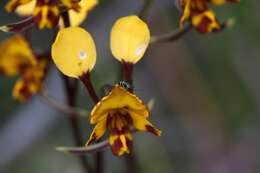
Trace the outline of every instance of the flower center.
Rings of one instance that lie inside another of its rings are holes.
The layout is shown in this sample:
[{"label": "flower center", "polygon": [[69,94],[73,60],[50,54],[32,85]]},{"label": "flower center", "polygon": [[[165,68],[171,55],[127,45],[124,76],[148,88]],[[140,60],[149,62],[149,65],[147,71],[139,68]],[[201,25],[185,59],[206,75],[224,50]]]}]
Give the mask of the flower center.
[{"label": "flower center", "polygon": [[132,120],[128,113],[121,110],[122,111],[118,111],[111,113],[108,119],[108,122],[106,123],[110,124],[108,126],[110,130],[116,129],[117,130],[120,132],[122,129],[127,128],[132,125]]}]

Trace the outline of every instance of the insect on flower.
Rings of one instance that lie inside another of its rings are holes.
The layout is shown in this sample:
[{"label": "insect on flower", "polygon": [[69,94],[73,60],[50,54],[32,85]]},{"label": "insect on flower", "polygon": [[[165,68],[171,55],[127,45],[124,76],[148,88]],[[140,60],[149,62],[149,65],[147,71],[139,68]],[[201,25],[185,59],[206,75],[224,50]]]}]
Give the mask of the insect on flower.
[{"label": "insect on flower", "polygon": [[132,139],[131,128],[133,127],[138,130],[143,131],[147,131],[157,136],[161,136],[161,131],[155,128],[147,119],[149,116],[149,110],[139,98],[135,95],[131,93],[124,88],[117,84],[112,89],[109,94],[101,99],[95,106],[92,110],[90,116],[90,123],[96,125],[89,139],[85,145],[88,145],[95,141],[99,140],[105,133],[107,131],[109,135],[109,141],[113,154],[120,156],[125,153],[129,153],[131,149],[132,143]]},{"label": "insect on flower", "polygon": [[130,91],[129,90],[131,89],[131,85],[125,81],[120,81],[119,83],[119,87],[120,86],[126,90]]}]

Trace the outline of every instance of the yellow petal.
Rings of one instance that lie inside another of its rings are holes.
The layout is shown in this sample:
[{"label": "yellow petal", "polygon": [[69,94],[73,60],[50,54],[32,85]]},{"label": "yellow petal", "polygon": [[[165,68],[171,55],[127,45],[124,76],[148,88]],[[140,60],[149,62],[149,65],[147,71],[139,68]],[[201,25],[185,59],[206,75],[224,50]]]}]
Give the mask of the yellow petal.
[{"label": "yellow petal", "polygon": [[20,35],[15,35],[1,43],[0,46],[0,53],[1,51],[0,58],[0,70],[3,74],[8,75],[17,75],[17,74],[22,72],[27,67],[36,65],[36,60],[34,56],[30,47],[25,39]]},{"label": "yellow petal", "polygon": [[130,153],[130,151],[132,144],[132,137],[131,133],[127,132],[125,133],[127,134],[113,134],[113,133],[109,135],[109,141],[112,151],[113,154],[117,156],[120,156],[124,154],[125,153]]},{"label": "yellow petal", "polygon": [[214,12],[210,10],[207,10],[207,11],[200,13],[196,15],[192,16],[192,24],[199,32],[203,33],[207,33],[221,29],[221,27],[215,16]]},{"label": "yellow petal", "polygon": [[46,69],[48,64],[48,60],[43,58],[38,60],[36,65],[26,68],[21,75],[22,75],[22,77],[28,80],[42,81],[46,73]]},{"label": "yellow petal", "polygon": [[77,78],[81,76],[82,74],[92,70],[95,64],[96,60],[96,51],[95,44],[91,35],[87,31],[82,28],[78,27],[71,27],[69,28],[61,29],[58,34],[55,41],[52,46],[52,57],[54,62],[60,71],[67,76]]},{"label": "yellow petal", "polygon": [[100,121],[99,121],[93,130],[93,133],[92,131],[91,135],[86,144],[86,146],[90,144],[95,141],[96,141],[101,138],[104,134],[106,130],[106,128],[107,118],[105,117]]},{"label": "yellow petal", "polygon": [[34,94],[36,94],[40,87],[40,82],[38,81],[34,81],[22,79],[17,81],[13,90],[13,98],[14,98],[22,102],[26,101],[31,98]]},{"label": "yellow petal", "polygon": [[138,130],[143,131],[147,131],[152,133],[157,136],[161,136],[161,131],[153,126],[146,118],[137,114],[133,112],[130,115],[133,121],[133,126]]},{"label": "yellow petal", "polygon": [[26,4],[18,6],[15,11],[18,15],[23,17],[26,16],[31,16],[33,14],[33,10],[34,10],[36,4],[36,0],[32,0],[32,1]]},{"label": "yellow petal", "polygon": [[70,9],[73,9],[78,11],[80,9],[79,2],[82,0],[62,0],[60,1],[64,4],[63,5]]},{"label": "yellow petal", "polygon": [[28,100],[40,90],[45,74],[48,61],[47,59],[40,59],[35,66],[32,66],[25,68],[22,75],[22,79],[21,79],[17,81],[13,90],[13,97],[18,100],[22,102],[26,101]]},{"label": "yellow petal", "polygon": [[189,19],[191,11],[191,5],[190,7],[191,3],[191,0],[186,0],[188,1],[184,1],[186,2],[182,4],[184,7],[183,15],[182,16],[180,20],[180,26],[182,27],[185,21]]},{"label": "yellow petal", "polygon": [[140,19],[136,16],[126,16],[128,17],[123,17],[117,20],[115,24],[113,26],[111,32],[111,37],[110,44],[112,53],[114,57],[120,61],[124,61],[126,62],[135,64],[137,62],[142,58],[149,44],[150,38],[150,32],[147,25]]},{"label": "yellow petal", "polygon": [[122,109],[126,111],[132,111],[139,112],[139,115],[144,117],[148,117],[149,113],[148,109],[147,108],[143,103],[136,95],[132,94],[118,85],[116,85],[107,96],[103,97],[97,104],[93,109],[91,112],[90,123],[93,124],[97,123],[102,117],[108,115],[109,111],[117,109]]},{"label": "yellow petal", "polygon": [[26,4],[30,2],[31,1],[33,0],[9,0],[9,1],[5,7],[5,8],[7,12],[11,12],[15,10],[18,6]]},{"label": "yellow petal", "polygon": [[[79,3],[80,8],[79,12],[73,10],[69,10],[69,14],[71,25],[72,26],[79,26],[86,18],[89,12],[90,11],[98,4],[98,0],[81,0]],[[60,28],[64,28],[63,20],[61,19],[60,18],[59,24]]]},{"label": "yellow petal", "polygon": [[211,3],[215,5],[223,5],[228,2],[238,2],[241,0],[210,0]]}]

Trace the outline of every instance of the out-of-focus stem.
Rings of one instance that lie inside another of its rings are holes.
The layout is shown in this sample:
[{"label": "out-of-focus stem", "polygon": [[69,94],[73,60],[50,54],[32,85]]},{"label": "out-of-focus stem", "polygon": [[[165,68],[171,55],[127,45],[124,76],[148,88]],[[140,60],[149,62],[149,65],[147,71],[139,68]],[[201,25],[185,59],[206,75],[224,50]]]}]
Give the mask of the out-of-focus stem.
[{"label": "out-of-focus stem", "polygon": [[[67,77],[63,75],[64,85],[65,83],[65,88],[67,96],[67,104],[70,106],[74,107],[76,104],[78,89],[78,81],[74,79],[71,80]],[[83,139],[80,130],[78,119],[76,115],[75,114],[71,114],[71,115],[69,118],[70,125],[73,133],[75,144],[78,146],[82,146],[83,144]],[[90,172],[90,166],[84,156],[79,156],[79,158],[84,169],[84,171],[85,173]],[[69,13],[66,11],[62,13],[61,14],[64,24],[65,27],[69,27],[70,25]]]},{"label": "out-of-focus stem", "polygon": [[86,88],[90,96],[94,103],[96,103],[100,100],[99,99],[92,84],[90,77],[90,73],[88,72],[86,73],[85,73],[81,76],[79,77],[81,81],[82,81]]},{"label": "out-of-focus stem", "polygon": [[127,173],[131,173],[135,172],[133,173],[138,173],[140,172],[140,168],[139,167],[137,158],[135,152],[134,153],[133,149],[129,155],[125,155],[125,158],[124,158],[126,162],[127,172]]},{"label": "out-of-focus stem", "polygon": [[148,12],[153,2],[153,0],[144,0],[143,5],[140,10],[138,15],[139,17],[140,18],[144,20],[145,20],[148,14]]},{"label": "out-of-focus stem", "polygon": [[[138,159],[136,157],[134,150],[132,149],[131,153],[128,155],[124,156],[126,167],[127,173],[131,173],[133,172],[137,173],[141,171],[140,170],[138,164]],[[122,67],[123,80],[130,84],[131,87],[130,87],[129,91],[132,92],[133,92],[133,87],[134,89],[133,82],[133,72],[134,64],[126,62],[123,61],[122,63],[121,61]]]},{"label": "out-of-focus stem", "polygon": [[1,26],[0,25],[0,30],[4,32],[20,32],[25,30],[34,26],[34,22],[33,17],[28,17],[20,21],[8,24]]},{"label": "out-of-focus stem", "polygon": [[83,117],[85,118],[87,116],[88,112],[87,110],[81,109],[76,107],[72,107],[68,105],[63,104],[58,101],[52,97],[48,95],[47,91],[43,89],[42,89],[40,93],[40,94],[42,97],[47,103],[49,105],[58,111],[62,112],[68,115],[69,116],[73,115],[77,115],[79,117]]},{"label": "out-of-focus stem", "polygon": [[[101,142],[98,142],[98,143],[83,147],[69,147],[63,146],[55,148],[58,150],[56,151],[58,151],[74,154],[79,155],[83,155],[91,153],[98,152],[105,149],[105,148],[109,147],[109,140],[105,140]],[[133,129],[131,129],[132,134],[133,133],[137,132],[137,130]]]},{"label": "out-of-focus stem", "polygon": [[173,31],[171,31],[167,33],[161,35],[153,36],[151,38],[150,43],[156,43],[165,42],[174,41],[182,37],[183,36],[189,31],[193,28],[191,24],[189,23],[188,23],[181,28],[179,28]]},{"label": "out-of-focus stem", "polygon": [[97,143],[97,144],[90,145],[86,147],[57,147],[56,149],[59,151],[69,153],[80,155],[83,155],[89,153],[99,152],[107,147],[109,147],[109,142],[110,141],[106,140],[105,141]]},{"label": "out-of-focus stem", "polygon": [[[80,80],[82,81],[86,88],[88,92],[94,103],[98,103],[99,99],[96,93],[90,78],[90,73],[88,72],[86,73],[84,73],[81,77],[80,75]],[[103,171],[103,164],[104,166],[103,161],[104,163],[103,153],[102,151],[98,151],[95,156],[96,158],[96,167],[95,172],[98,173],[102,173]]]}]

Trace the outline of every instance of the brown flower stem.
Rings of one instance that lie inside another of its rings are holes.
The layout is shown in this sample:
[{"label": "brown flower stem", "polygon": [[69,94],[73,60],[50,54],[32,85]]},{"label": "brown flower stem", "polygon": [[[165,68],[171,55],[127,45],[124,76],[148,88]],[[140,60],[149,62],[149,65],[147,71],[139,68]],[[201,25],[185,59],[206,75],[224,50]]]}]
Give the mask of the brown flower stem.
[{"label": "brown flower stem", "polygon": [[85,73],[78,78],[83,82],[83,83],[87,90],[91,98],[94,102],[94,103],[98,103],[99,99],[92,84],[90,77],[90,73],[88,72],[86,73]]},{"label": "brown flower stem", "polygon": [[144,0],[143,6],[142,6],[140,11],[139,12],[138,16],[142,19],[145,20],[148,14],[148,12],[153,2],[153,0]]},{"label": "brown flower stem", "polygon": [[[78,87],[78,81],[74,79],[70,80],[71,79],[63,75],[63,79],[65,87],[65,89],[67,97],[67,104],[72,107],[75,107],[77,99]],[[71,114],[71,115],[68,119],[73,133],[74,139],[76,146],[82,146],[83,144],[83,139],[80,130],[78,118],[75,114]],[[91,172],[90,167],[85,157],[83,156],[79,156],[80,161],[85,173]],[[65,27],[69,27],[70,25],[69,13],[66,11],[61,14]]]},{"label": "brown flower stem", "polygon": [[180,38],[190,31],[193,28],[191,24],[189,23],[188,23],[182,27],[168,33],[162,34],[163,35],[153,36],[151,37],[150,44],[155,43],[165,42],[174,41]]},{"label": "brown flower stem", "polygon": [[[88,92],[94,103],[98,103],[99,99],[96,93],[90,78],[90,73],[88,72],[86,73],[85,73],[81,76],[79,77],[81,81],[82,81]],[[103,161],[104,163],[103,155],[102,151],[98,151],[95,156],[96,162],[96,173],[102,173],[103,171]]]},{"label": "brown flower stem", "polygon": [[129,155],[125,155],[125,158],[124,158],[126,162],[127,172],[128,173],[134,173],[132,172],[136,173],[140,172],[140,168],[139,167],[137,158],[134,151],[132,150],[130,154]]},{"label": "brown flower stem", "polygon": [[133,71],[133,67],[134,67],[132,63],[130,63],[122,61],[121,65],[122,67],[122,74],[123,80],[130,84],[131,88],[130,87],[130,92],[133,92],[133,77],[132,79]]},{"label": "brown flower stem", "polygon": [[[63,76],[65,86],[67,95],[67,104],[72,107],[75,107],[78,88],[78,81],[75,80],[71,81],[65,76]],[[83,139],[80,130],[79,123],[77,115],[73,113],[73,114],[70,115],[68,119],[71,127],[74,138],[74,139],[76,146],[82,146],[83,144]],[[83,156],[79,156],[80,161],[85,173],[91,172],[90,167],[85,157]]]},{"label": "brown flower stem", "polygon": [[[120,63],[122,64],[122,68],[123,80],[130,84],[131,87],[130,87],[129,91],[132,92],[133,92],[133,72],[134,64],[122,61],[124,62]],[[127,172],[127,173],[131,173],[133,172],[137,173],[141,171],[138,170],[140,170],[138,164],[138,159],[137,159],[133,149],[132,150],[130,154],[125,156],[125,161]]]},{"label": "brown flower stem", "polygon": [[72,107],[61,103],[57,100],[50,96],[49,95],[47,91],[43,88],[42,88],[39,94],[41,95],[44,100],[45,101],[46,101],[48,105],[52,107],[58,111],[68,115],[69,116],[73,115],[73,116],[77,115],[79,117],[85,118],[87,116],[88,112],[87,110],[81,109],[76,107]]},{"label": "brown flower stem", "polygon": [[30,45],[31,47],[32,33],[32,28],[33,27],[29,28],[21,32],[21,33],[27,41],[27,42],[31,44]]}]

